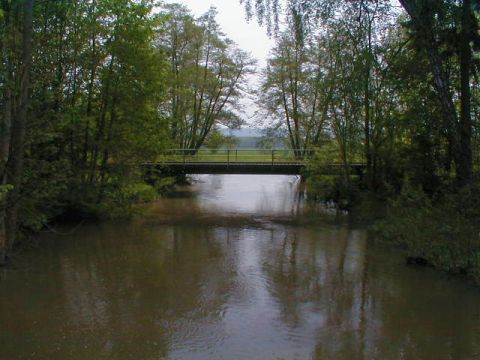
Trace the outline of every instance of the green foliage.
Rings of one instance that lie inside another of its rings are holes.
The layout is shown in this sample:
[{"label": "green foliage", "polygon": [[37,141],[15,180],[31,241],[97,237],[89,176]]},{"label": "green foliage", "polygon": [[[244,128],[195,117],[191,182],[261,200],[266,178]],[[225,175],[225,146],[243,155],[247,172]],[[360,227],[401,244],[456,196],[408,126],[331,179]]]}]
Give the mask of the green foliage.
[{"label": "green foliage", "polygon": [[273,127],[267,127],[263,132],[261,138],[256,140],[255,146],[251,146],[250,148],[271,149],[279,149],[288,148],[289,144],[287,136],[281,129]]},{"label": "green foliage", "polygon": [[[478,158],[480,132],[478,122],[479,101],[478,56],[480,51],[479,20],[479,8],[474,1],[431,1],[403,0],[399,1],[404,13],[390,1],[300,0],[242,0],[248,16],[256,15],[259,21],[277,34],[277,44],[269,61],[262,90],[262,102],[275,117],[284,123],[288,129],[292,146],[297,147],[308,140],[313,128],[322,122],[318,120],[309,125],[308,116],[327,114],[325,130],[337,143],[345,163],[362,153],[368,168],[365,184],[374,191],[388,184],[400,185],[399,180],[406,174],[430,194],[440,191],[446,175],[455,177],[458,186],[463,186],[470,180],[475,166],[471,159]],[[288,31],[284,32],[279,25],[283,20],[281,14],[286,14]],[[309,105],[316,102],[320,105],[308,111]],[[315,74],[312,88],[312,70]],[[406,151],[409,158],[402,158]]]},{"label": "green foliage", "polygon": [[266,68],[263,73],[261,88],[259,92],[259,106],[264,109],[263,120],[264,124],[268,124],[273,129],[283,129],[288,136],[289,147],[293,149],[305,149],[318,145],[323,132],[328,110],[331,104],[332,97],[334,65],[327,55],[323,40],[317,41],[311,38],[306,39],[299,23],[295,18],[287,22],[287,29],[280,34],[273,49]]},{"label": "green foliage", "polygon": [[[405,248],[409,256],[425,258],[428,262],[449,271],[464,271],[480,279],[478,241],[480,210],[478,179],[470,180],[471,155],[478,160],[480,137],[480,84],[476,76],[479,66],[478,9],[467,8],[468,2],[437,1],[432,7],[421,1],[400,0],[409,15],[401,14],[388,1],[252,1],[244,0],[247,11],[275,26],[282,3],[288,13],[286,31],[280,32],[265,73],[259,98],[273,126],[293,148],[304,150],[295,154],[298,159],[313,146],[321,147],[307,167],[309,197],[350,207],[357,189],[362,186],[378,198],[393,197],[386,220],[376,228],[383,237]],[[247,90],[246,76],[253,72],[254,61],[224,36],[215,20],[215,9],[196,19],[181,5],[156,6],[152,0],[83,0],[75,1],[4,1],[0,3],[0,146],[3,176],[0,188],[0,200],[8,200],[7,210],[19,212],[18,225],[26,231],[36,231],[51,219],[70,211],[82,216],[123,216],[135,210],[135,203],[149,201],[173,185],[174,179],[158,177],[145,185],[139,164],[156,159],[163,150],[174,147],[198,149],[205,144],[212,149],[237,146],[235,139],[222,136],[216,129],[219,124],[234,128],[241,124],[239,99]],[[29,32],[27,4],[33,4],[33,60],[30,83],[25,81],[30,46],[21,37]],[[350,165],[361,161],[368,167],[361,182],[349,172]],[[337,177],[323,177],[321,168],[331,163],[343,166]],[[11,127],[25,109],[29,109],[27,126]],[[276,136],[270,136],[261,146],[275,147]],[[10,168],[23,163],[22,173],[13,175]]]},{"label": "green foliage", "polygon": [[228,149],[233,149],[238,148],[238,147],[240,143],[240,139],[234,136],[230,136],[230,135],[225,137],[224,146]]},{"label": "green foliage", "polygon": [[308,198],[317,201],[338,201],[338,184],[337,177],[333,176],[320,175],[309,176],[307,180]]},{"label": "green foliage", "polygon": [[63,160],[55,161],[50,161],[27,158],[25,166],[26,168],[22,186],[22,196],[20,200],[22,215],[19,220],[19,224],[22,230],[29,232],[34,232],[43,228],[48,221],[62,214],[65,209],[66,199],[66,195],[70,193],[73,175],[67,161]]},{"label": "green foliage", "polygon": [[226,136],[224,135],[219,131],[215,129],[215,130],[211,131],[207,138],[206,139],[204,145],[206,148],[214,150],[218,150],[221,146],[225,144],[226,140]]},{"label": "green foliage", "polygon": [[149,176],[146,180],[150,186],[151,186],[155,189],[158,194],[162,194],[167,193],[172,190],[172,189],[176,183],[177,179],[174,177],[165,177],[165,175],[160,172],[158,173],[153,173],[149,174]]},{"label": "green foliage", "polygon": [[6,196],[10,190],[11,191],[13,188],[14,187],[10,184],[6,184],[4,185],[0,185],[0,201],[4,201]]},{"label": "green foliage", "polygon": [[83,203],[84,207],[83,211],[87,212],[91,216],[102,219],[109,218],[128,218],[142,210],[136,205],[146,202],[150,202],[156,199],[159,195],[157,191],[153,186],[143,183],[133,183],[135,182],[117,186],[111,186],[107,187],[100,203]]},{"label": "green foliage", "polygon": [[217,129],[215,129],[210,132],[205,141],[204,146],[207,148],[212,150],[212,153],[216,153],[218,149],[223,148],[232,149],[237,147],[239,143],[239,139],[233,136],[224,135]]},{"label": "green foliage", "polygon": [[358,191],[358,181],[357,177],[349,175],[348,170],[340,170],[339,174],[334,176],[325,174],[324,168],[335,162],[340,163],[335,157],[337,153],[329,146],[327,145],[320,149],[316,149],[314,156],[309,158],[305,171],[306,181],[308,192],[308,198],[313,201],[332,202],[336,203],[340,208],[345,209],[349,208],[353,205],[355,193]]},{"label": "green foliage", "polygon": [[[177,147],[188,149],[199,149],[205,142],[210,133],[220,124],[233,128],[241,125],[243,121],[239,115],[240,104],[237,102],[247,86],[246,77],[253,72],[253,66],[254,62],[248,54],[239,48],[221,32],[216,20],[216,10],[212,8],[199,18],[194,18],[187,9],[177,4],[163,6],[166,16],[158,38],[160,49],[172,61],[169,65],[170,70],[166,82],[170,90],[170,101],[163,111],[167,114],[172,137]],[[216,146],[215,141],[219,134],[213,134],[212,145]]]},{"label": "green foliage", "polygon": [[[165,20],[161,15],[154,15],[152,1],[120,0],[80,0],[35,2],[33,19],[34,39],[29,119],[24,138],[24,168],[18,188],[20,192],[18,202],[18,226],[26,232],[38,230],[52,219],[67,214],[74,216],[89,216],[107,213],[111,216],[117,213],[128,213],[132,204],[154,198],[158,191],[143,183],[138,167],[141,163],[156,158],[161,151],[171,146],[167,119],[160,110],[167,97],[166,83],[168,64],[165,54],[159,51],[156,43],[159,30]],[[14,65],[21,62],[22,51],[20,44],[22,9],[14,2],[15,6],[0,5],[4,18],[0,18],[0,44],[3,50],[0,66],[0,82],[2,89],[0,96],[0,125],[4,134],[5,100],[20,92],[15,81],[5,81],[17,77]],[[2,187],[0,194],[3,198],[9,187]],[[11,118],[15,119],[16,114],[13,108]],[[9,154],[18,158],[21,154]]]}]

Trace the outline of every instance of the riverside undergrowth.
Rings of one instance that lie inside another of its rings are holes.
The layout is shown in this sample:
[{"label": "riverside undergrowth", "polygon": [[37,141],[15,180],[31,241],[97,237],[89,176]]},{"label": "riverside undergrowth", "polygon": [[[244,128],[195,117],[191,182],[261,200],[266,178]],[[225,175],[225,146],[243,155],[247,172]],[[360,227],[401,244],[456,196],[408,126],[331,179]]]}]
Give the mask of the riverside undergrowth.
[{"label": "riverside undergrowth", "polygon": [[353,222],[365,225],[370,229],[376,241],[391,245],[403,251],[407,262],[422,265],[427,265],[452,274],[464,274],[480,285],[480,181],[473,181],[468,185],[460,188],[450,185],[442,186],[433,193],[428,193],[405,178],[400,192],[385,185],[382,190],[374,191],[364,189],[358,181],[352,181],[347,187],[340,177],[311,176],[307,178],[308,198],[312,201],[336,202],[338,209],[347,209]]},{"label": "riverside undergrowth", "polygon": [[376,239],[396,245],[405,251],[406,258],[411,262],[430,265],[449,273],[464,274],[473,279],[479,285],[480,283],[480,188],[478,184],[466,186],[459,190],[432,197],[427,196],[421,189],[412,187],[407,181],[400,194],[394,198],[388,201],[384,216],[373,224],[372,229]]}]

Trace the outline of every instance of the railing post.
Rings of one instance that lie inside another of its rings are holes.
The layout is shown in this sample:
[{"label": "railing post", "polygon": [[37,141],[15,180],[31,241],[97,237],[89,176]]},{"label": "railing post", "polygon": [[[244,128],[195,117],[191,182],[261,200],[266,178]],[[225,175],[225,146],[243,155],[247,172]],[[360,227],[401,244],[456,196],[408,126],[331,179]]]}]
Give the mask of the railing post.
[{"label": "railing post", "polygon": [[183,151],[183,162],[185,165],[186,161],[186,153],[185,148],[184,150],[180,150]]},{"label": "railing post", "polygon": [[230,160],[229,162],[230,156],[230,149],[227,149],[227,166],[229,166]]},{"label": "railing post", "polygon": [[274,155],[275,151],[276,150],[272,149],[272,168],[274,165]]},{"label": "railing post", "polygon": [[235,152],[235,160],[238,161],[238,149],[236,149]]}]

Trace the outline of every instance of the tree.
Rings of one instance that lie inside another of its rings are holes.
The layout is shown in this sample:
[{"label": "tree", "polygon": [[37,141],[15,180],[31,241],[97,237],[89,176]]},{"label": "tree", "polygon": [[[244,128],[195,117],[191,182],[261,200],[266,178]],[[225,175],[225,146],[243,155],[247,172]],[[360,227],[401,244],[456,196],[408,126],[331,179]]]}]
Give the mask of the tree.
[{"label": "tree", "polygon": [[304,156],[306,150],[314,146],[319,146],[323,134],[325,121],[332,98],[334,88],[335,66],[324,38],[315,34],[311,35],[304,31],[300,14],[294,13],[288,23],[289,27],[278,36],[276,45],[268,62],[261,91],[260,102],[274,120],[280,120],[287,130],[291,148],[295,149],[297,158]]},{"label": "tree", "polygon": [[178,5],[166,6],[169,19],[163,30],[162,36],[158,38],[160,49],[166,53],[171,63],[170,101],[169,108],[165,109],[171,120],[171,130],[177,146],[195,151],[201,147],[210,132],[218,123],[232,128],[240,125],[241,120],[235,111],[238,98],[245,90],[245,77],[252,72],[254,63],[248,55],[239,49],[221,33],[215,19],[216,11],[212,8],[203,16],[198,19],[194,19],[185,8]]},{"label": "tree", "polygon": [[[472,173],[472,153],[471,144],[472,130],[471,107],[471,81],[473,61],[473,51],[471,42],[477,51],[480,43],[478,18],[474,14],[473,4],[471,0],[460,1],[458,5],[447,2],[435,2],[429,1],[421,2],[402,0],[400,1],[410,17],[415,35],[420,44],[428,43],[425,49],[428,55],[434,77],[434,85],[445,113],[448,130],[450,146],[452,147],[458,180],[462,185],[470,180]],[[450,79],[446,75],[445,69],[450,57],[441,52],[444,46],[454,47],[459,59],[460,116],[458,116]],[[452,33],[450,29],[453,22],[453,30],[460,29]]]},{"label": "tree", "polygon": [[[378,115],[382,113],[381,108],[380,95],[384,88],[382,68],[382,33],[388,32],[389,22],[384,20],[389,18],[389,6],[351,3],[338,8],[334,16],[315,27],[310,24],[307,32],[306,14],[293,7],[288,27],[277,35],[277,45],[269,62],[262,91],[263,97],[261,103],[269,105],[267,110],[278,117],[284,115],[287,129],[289,130],[291,146],[299,148],[320,145],[320,138],[333,134],[339,150],[340,159],[347,170],[350,159],[356,157],[361,142],[367,166],[367,184],[370,188],[377,168],[375,152],[379,146],[378,136],[382,131],[382,122]],[[357,16],[357,12],[364,12],[364,17]],[[363,133],[359,131],[363,126]]]},{"label": "tree", "polygon": [[[34,0],[25,0],[21,2],[16,2],[11,4],[3,3],[2,14],[5,21],[4,27],[5,31],[2,40],[2,67],[4,71],[2,75],[4,86],[2,128],[1,147],[2,173],[2,185],[8,182],[12,186],[12,190],[8,193],[7,208],[2,203],[2,210],[0,214],[0,265],[4,262],[6,249],[14,244],[16,236],[19,206],[19,200],[22,183],[22,176],[24,160],[24,143],[27,124],[27,117],[30,101],[30,72],[32,61],[33,13]],[[15,46],[12,38],[17,31],[21,31],[22,37],[21,45]]]},{"label": "tree", "polygon": [[[154,159],[163,148],[169,147],[168,124],[160,110],[166,98],[165,82],[167,61],[154,44],[156,36],[164,21],[164,15],[153,15],[153,2],[149,0],[120,0],[42,1],[23,0],[1,2],[0,32],[0,89],[0,158],[1,172],[0,253],[13,246],[17,235],[17,230],[37,230],[52,218],[69,211],[95,212],[98,207],[113,207],[112,202],[126,198],[122,193],[129,183],[141,181],[139,165],[144,161]],[[5,236],[4,219],[7,219],[8,241]],[[7,206],[4,200],[8,189]]]},{"label": "tree", "polygon": [[[454,1],[437,1],[399,0],[410,19],[411,33],[418,45],[417,51],[425,53],[429,59],[432,82],[436,92],[438,101],[443,110],[443,127],[450,148],[449,152],[456,169],[456,177],[460,185],[467,183],[472,177],[472,131],[473,127],[472,116],[472,82],[473,70],[477,67],[473,54],[478,50],[480,43],[478,32],[478,18],[475,14],[474,2],[470,0]],[[365,60],[364,115],[365,151],[369,169],[374,165],[370,145],[372,135],[371,122],[371,78],[370,74],[373,65],[372,26],[375,19],[388,5],[388,1],[374,0],[364,0],[357,2],[322,0],[306,1],[259,1],[243,0],[248,16],[256,15],[261,23],[266,22],[272,30],[272,20],[277,25],[273,28],[278,30],[278,18],[282,8],[290,12],[301,13],[306,24],[324,24],[337,20],[336,14],[343,13],[345,9],[351,8],[357,17],[365,35]]]},{"label": "tree", "polygon": [[219,148],[223,147],[230,150],[236,148],[239,144],[239,139],[232,135],[224,135],[221,131],[217,129],[213,129],[209,134],[204,142],[204,146],[216,152]]}]

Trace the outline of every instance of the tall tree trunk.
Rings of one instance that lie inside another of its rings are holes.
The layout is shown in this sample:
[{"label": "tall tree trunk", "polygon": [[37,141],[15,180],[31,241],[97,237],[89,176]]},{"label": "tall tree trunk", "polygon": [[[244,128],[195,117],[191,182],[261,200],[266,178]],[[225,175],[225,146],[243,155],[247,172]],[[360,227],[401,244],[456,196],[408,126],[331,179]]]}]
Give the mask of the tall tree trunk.
[{"label": "tall tree trunk", "polygon": [[366,176],[367,188],[371,188],[375,177],[373,164],[371,142],[372,127],[371,120],[371,88],[370,90],[373,57],[372,44],[372,33],[373,19],[367,10],[368,15],[367,20],[366,38],[367,44],[365,54],[366,55],[365,62],[365,72],[364,95],[364,110],[365,114],[364,123],[365,149],[365,157],[367,165],[367,172]]},{"label": "tall tree trunk", "polygon": [[111,102],[110,113],[110,118],[108,126],[107,137],[104,145],[103,156],[101,163],[100,172],[99,190],[97,200],[97,204],[100,204],[103,200],[107,179],[109,155],[109,146],[111,141],[113,137],[113,126],[117,119],[117,114],[116,110],[117,100],[118,94],[117,87],[115,87],[114,94]]},{"label": "tall tree trunk", "polygon": [[93,0],[90,8],[89,15],[91,18],[93,29],[91,35],[91,58],[90,77],[88,87],[88,91],[86,111],[86,122],[84,132],[84,139],[82,160],[82,164],[85,176],[82,177],[82,181],[87,181],[88,177],[87,165],[88,159],[88,155],[90,136],[90,118],[92,113],[93,107],[93,100],[94,84],[96,80],[97,62],[97,39],[96,41],[97,33],[95,28],[96,16],[96,2],[97,1]]},{"label": "tall tree trunk", "polygon": [[77,25],[78,18],[77,9],[77,5],[74,5],[74,13],[73,30],[74,38],[72,46],[73,46],[72,71],[73,72],[71,81],[70,122],[70,127],[68,131],[68,135],[70,152],[70,161],[72,168],[76,168],[78,164],[78,155],[75,150],[76,146],[75,141],[77,125],[77,109],[76,111],[78,80],[78,55],[79,49],[78,42],[78,23]]},{"label": "tall tree trunk", "polygon": [[23,31],[22,58],[20,71],[18,73],[20,77],[18,107],[15,111],[15,115],[12,122],[11,148],[10,159],[10,176],[9,183],[13,185],[13,189],[9,194],[8,200],[9,204],[7,212],[8,247],[13,246],[16,240],[18,213],[23,171],[24,155],[24,143],[29,103],[30,72],[32,61],[33,7],[33,0],[24,0]]},{"label": "tall tree trunk", "polygon": [[[4,96],[5,106],[0,132],[0,160],[1,164],[0,185],[4,187],[7,183],[7,169],[9,154],[11,130],[11,107],[12,103],[11,99],[10,80],[11,69],[9,67],[9,62],[6,60],[6,76],[5,80],[7,84],[5,87],[5,92]],[[4,265],[7,246],[6,217],[6,197],[0,198],[0,265]]]},{"label": "tall tree trunk", "polygon": [[366,179],[368,188],[371,188],[372,184],[373,174],[371,150],[370,142],[371,138],[371,118],[370,95],[370,79],[371,71],[370,52],[367,56],[366,70],[365,74],[364,95],[364,108],[365,114],[364,125],[365,147],[365,157],[367,165],[367,173]]},{"label": "tall tree trunk", "polygon": [[91,185],[95,182],[97,169],[97,165],[99,153],[104,141],[105,126],[106,118],[111,98],[110,90],[113,74],[113,66],[115,61],[115,57],[116,56],[112,55],[109,66],[109,70],[104,91],[102,105],[102,109],[97,126],[97,131],[95,135],[94,140],[91,156],[90,172],[89,181]]},{"label": "tall tree trunk", "polygon": [[[11,107],[12,103],[11,94],[11,80],[13,71],[9,54],[9,50],[10,44],[8,35],[10,31],[9,26],[9,22],[10,14],[4,3],[1,9],[4,11],[4,23],[2,26],[3,34],[0,34],[0,54],[2,61],[3,69],[3,81],[5,85],[2,95],[4,106],[3,116],[0,116],[0,186],[5,186],[7,182],[7,167],[9,154],[11,131]],[[0,265],[4,265],[7,245],[6,220],[6,198],[4,195],[0,200]]]},{"label": "tall tree trunk", "polygon": [[460,87],[461,95],[460,94],[461,103],[459,129],[459,149],[457,175],[460,183],[464,184],[470,180],[472,175],[472,154],[471,143],[472,131],[471,108],[471,96],[470,81],[472,57],[472,53],[470,45],[471,22],[473,16],[471,8],[472,7],[471,0],[464,0],[462,12],[462,27],[460,37],[460,61],[461,83]]},{"label": "tall tree trunk", "polygon": [[[470,165],[471,163],[471,150],[469,144],[469,140],[463,141],[460,138],[457,112],[450,89],[450,83],[443,69],[443,62],[439,50],[439,45],[433,33],[433,15],[430,8],[433,0],[419,2],[412,0],[399,0],[406,11],[409,15],[418,34],[423,44],[430,62],[433,75],[434,87],[438,96],[440,104],[443,110],[445,121],[446,138],[449,143],[449,147],[452,151],[457,173],[457,177],[462,183],[462,177],[468,177],[471,172],[471,165],[468,167],[468,155],[470,152]],[[468,101],[467,107],[462,109],[465,115],[470,106]],[[470,97],[470,91],[465,88],[466,92],[461,94]],[[469,69],[469,62],[462,65]],[[467,123],[464,130],[468,133],[468,127]],[[463,98],[462,103],[467,100]],[[467,133],[466,138],[470,139]],[[461,148],[466,145],[466,149]],[[470,3],[471,0],[466,0]]]}]

